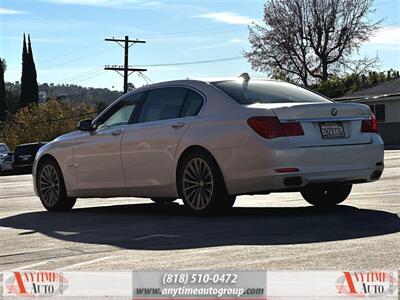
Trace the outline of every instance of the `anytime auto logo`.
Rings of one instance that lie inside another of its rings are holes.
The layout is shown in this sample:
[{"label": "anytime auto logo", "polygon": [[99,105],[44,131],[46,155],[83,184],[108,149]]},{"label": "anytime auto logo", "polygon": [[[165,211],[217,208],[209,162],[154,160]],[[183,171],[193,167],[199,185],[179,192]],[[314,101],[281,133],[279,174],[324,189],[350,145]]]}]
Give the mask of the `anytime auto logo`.
[{"label": "anytime auto logo", "polygon": [[395,292],[397,292],[398,286],[398,281],[397,274],[391,272],[377,271],[372,271],[370,272],[343,272],[343,275],[339,277],[336,281],[336,285],[338,293],[347,296],[370,297],[374,297],[388,295],[396,295]]},{"label": "anytime auto logo", "polygon": [[44,271],[18,271],[10,273],[9,277],[5,279],[5,291],[7,295],[26,296],[49,296],[62,295],[68,287],[69,283],[67,279],[62,272]]}]

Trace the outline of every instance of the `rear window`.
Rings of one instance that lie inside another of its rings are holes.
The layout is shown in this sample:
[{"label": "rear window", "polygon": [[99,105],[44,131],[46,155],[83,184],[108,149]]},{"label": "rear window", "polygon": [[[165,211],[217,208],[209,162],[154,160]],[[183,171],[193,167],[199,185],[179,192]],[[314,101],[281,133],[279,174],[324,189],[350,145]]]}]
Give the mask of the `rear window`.
[{"label": "rear window", "polygon": [[249,81],[238,79],[239,80],[234,80],[215,82],[212,84],[224,92],[241,105],[248,105],[258,103],[280,103],[303,102],[332,102],[330,100],[308,90],[289,83],[276,81],[254,80],[250,79]]},{"label": "rear window", "polygon": [[36,154],[36,153],[39,149],[39,148],[43,146],[45,144],[40,143],[38,144],[25,145],[17,146],[15,150],[15,155],[32,154]]}]

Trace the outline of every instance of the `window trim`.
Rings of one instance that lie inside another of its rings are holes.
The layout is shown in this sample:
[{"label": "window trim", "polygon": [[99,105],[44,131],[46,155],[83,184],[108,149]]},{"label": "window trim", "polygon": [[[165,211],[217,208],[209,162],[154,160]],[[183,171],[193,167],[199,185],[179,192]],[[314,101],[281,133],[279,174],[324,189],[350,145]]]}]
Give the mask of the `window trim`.
[{"label": "window trim", "polygon": [[[185,118],[197,118],[201,114],[205,107],[207,101],[207,97],[205,96],[203,92],[202,92],[196,88],[190,86],[182,85],[168,85],[164,86],[154,87],[152,88],[150,87],[144,90],[141,90],[141,92],[145,92],[145,94],[141,100],[141,102],[138,106],[138,111],[136,116],[132,123],[128,123],[131,124],[143,124],[157,122],[163,122],[163,121],[167,122],[171,120],[177,120]],[[139,117],[145,102],[150,92],[157,89],[164,89],[166,88],[184,88],[188,90],[183,101],[182,106],[182,108],[186,101],[190,91],[196,92],[196,93],[200,95],[203,100],[202,106],[197,114],[193,116],[181,116],[182,111],[179,112],[179,116],[178,118],[174,118],[161,120],[156,120],[145,122],[138,122]]]},{"label": "window trim", "polygon": [[[207,102],[207,98],[203,92],[198,89],[194,87],[182,84],[173,84],[175,85],[170,85],[151,87],[152,86],[140,88],[140,90],[135,90],[123,95],[118,98],[107,108],[96,117],[92,122],[92,125],[95,129],[97,126],[97,122],[106,114],[107,114],[114,108],[122,101],[127,98],[137,93],[143,93],[143,95],[139,101],[138,105],[135,108],[127,124],[128,125],[135,124],[150,123],[152,122],[138,122],[139,116],[142,110],[144,104],[150,91],[157,89],[168,88],[185,88],[189,90],[193,91],[197,93],[201,96],[203,100],[203,104],[197,115],[193,116],[190,116],[190,118],[198,118],[200,114],[201,114],[205,107]],[[167,119],[165,120],[158,120],[155,122],[173,120],[171,119]],[[174,118],[177,119],[188,118],[189,116],[185,117]],[[185,101],[189,93],[186,94],[184,101]]]},{"label": "window trim", "polygon": [[[136,93],[131,93],[123,95],[121,97],[117,99],[107,108],[102,112],[92,121],[92,125],[95,130],[97,130],[98,124],[99,120],[100,122],[103,117],[105,117],[109,118],[117,109],[116,108],[120,106],[121,103],[131,96],[132,96]],[[140,108],[144,98],[147,96],[145,91],[137,91],[137,95],[138,93],[143,93],[142,97],[138,100],[138,104],[135,107],[126,125],[129,125],[131,121],[133,116],[135,115],[135,111]]]}]

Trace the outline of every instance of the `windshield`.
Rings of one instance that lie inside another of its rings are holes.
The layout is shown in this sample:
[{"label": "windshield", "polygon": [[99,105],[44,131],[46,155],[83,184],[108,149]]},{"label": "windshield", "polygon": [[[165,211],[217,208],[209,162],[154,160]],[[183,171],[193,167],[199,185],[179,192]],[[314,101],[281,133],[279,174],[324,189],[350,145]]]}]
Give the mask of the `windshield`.
[{"label": "windshield", "polygon": [[0,143],[0,154],[6,154],[10,151],[9,150],[5,145],[1,145]]},{"label": "windshield", "polygon": [[332,102],[330,100],[308,90],[295,85],[284,82],[261,80],[251,80],[247,81],[238,79],[236,80],[222,81],[212,83],[217,87],[227,94],[237,102],[243,105],[247,105],[257,103],[278,103],[301,102]]}]

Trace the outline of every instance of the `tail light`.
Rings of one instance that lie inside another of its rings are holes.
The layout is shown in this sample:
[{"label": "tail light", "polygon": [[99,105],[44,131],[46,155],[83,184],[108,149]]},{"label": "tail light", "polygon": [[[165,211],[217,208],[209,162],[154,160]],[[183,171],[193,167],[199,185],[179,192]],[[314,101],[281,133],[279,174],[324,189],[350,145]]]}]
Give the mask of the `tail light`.
[{"label": "tail light", "polygon": [[298,122],[281,123],[279,119],[276,117],[260,116],[256,116],[251,118],[247,120],[248,125],[261,136],[268,139],[273,139],[278,137],[289,136],[297,136],[304,135],[303,129],[300,123]]},{"label": "tail light", "polygon": [[372,133],[377,133],[378,131],[377,123],[375,115],[372,115],[371,119],[367,120],[362,120],[361,128],[361,132]]}]

